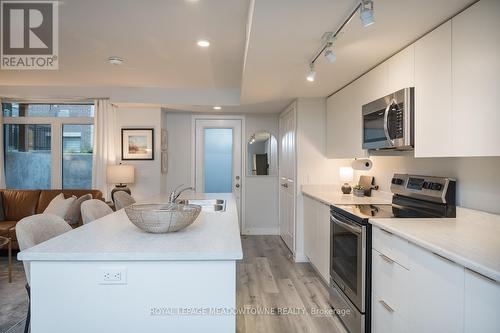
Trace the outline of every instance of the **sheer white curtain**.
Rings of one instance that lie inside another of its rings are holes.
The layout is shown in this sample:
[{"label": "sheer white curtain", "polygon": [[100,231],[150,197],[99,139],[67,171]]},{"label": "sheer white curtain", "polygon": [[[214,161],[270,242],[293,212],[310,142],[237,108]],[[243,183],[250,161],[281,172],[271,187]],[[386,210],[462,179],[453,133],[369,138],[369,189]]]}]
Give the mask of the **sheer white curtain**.
[{"label": "sheer white curtain", "polygon": [[4,189],[6,186],[5,180],[4,159],[4,142],[3,144],[4,139],[3,130],[4,132],[3,116],[3,112],[2,101],[0,98],[0,188]]},{"label": "sheer white curtain", "polygon": [[115,128],[115,115],[116,111],[115,108],[108,99],[97,99],[94,103],[94,132],[93,167],[92,182],[93,188],[101,191],[106,198],[109,198],[109,186],[106,181],[106,169],[108,164],[115,164],[116,160],[115,145]]}]

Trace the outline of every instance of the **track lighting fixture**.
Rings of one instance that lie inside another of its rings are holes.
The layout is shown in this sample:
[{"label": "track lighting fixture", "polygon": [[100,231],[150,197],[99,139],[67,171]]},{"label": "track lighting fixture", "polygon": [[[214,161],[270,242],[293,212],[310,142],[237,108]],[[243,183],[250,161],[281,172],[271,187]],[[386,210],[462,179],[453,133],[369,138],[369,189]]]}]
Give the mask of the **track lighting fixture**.
[{"label": "track lighting fixture", "polygon": [[327,47],[324,53],[324,56],[326,60],[330,63],[331,63],[335,62],[336,58],[336,54],[334,52],[332,48],[332,44],[330,43]]},{"label": "track lighting fixture", "polygon": [[374,7],[373,0],[361,0],[360,15],[360,17],[364,27],[367,27],[375,23],[374,12]]},{"label": "track lighting fixture", "polygon": [[314,66],[317,59],[323,54],[327,62],[332,63],[336,61],[336,55],[333,49],[333,43],[340,33],[357,13],[359,12],[360,18],[364,27],[367,27],[375,23],[374,12],[374,0],[356,0],[356,4],[349,16],[345,19],[335,31],[327,32],[322,36],[323,43],[318,52],[316,52],[314,57],[310,60],[309,64],[310,68],[308,76],[305,78],[310,82],[314,82],[316,73]]},{"label": "track lighting fixture", "polygon": [[306,78],[308,82],[314,82],[315,80],[316,72],[314,67],[314,63],[311,62],[310,65],[310,69],[308,74]]}]

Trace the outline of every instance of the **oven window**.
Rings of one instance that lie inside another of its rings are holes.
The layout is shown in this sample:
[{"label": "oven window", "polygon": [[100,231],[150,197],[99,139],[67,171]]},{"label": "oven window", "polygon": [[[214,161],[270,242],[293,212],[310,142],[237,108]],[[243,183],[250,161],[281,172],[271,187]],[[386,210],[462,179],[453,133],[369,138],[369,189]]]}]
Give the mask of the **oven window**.
[{"label": "oven window", "polygon": [[358,276],[358,254],[358,243],[360,235],[358,235],[347,229],[335,223],[332,223],[333,230],[332,245],[332,270],[336,272],[347,286],[355,293],[357,294]]},{"label": "oven window", "polygon": [[363,119],[364,127],[363,125],[364,132],[363,134],[365,143],[383,141],[387,140],[384,129],[384,121],[385,109],[383,109],[378,111],[370,113],[364,116]]}]

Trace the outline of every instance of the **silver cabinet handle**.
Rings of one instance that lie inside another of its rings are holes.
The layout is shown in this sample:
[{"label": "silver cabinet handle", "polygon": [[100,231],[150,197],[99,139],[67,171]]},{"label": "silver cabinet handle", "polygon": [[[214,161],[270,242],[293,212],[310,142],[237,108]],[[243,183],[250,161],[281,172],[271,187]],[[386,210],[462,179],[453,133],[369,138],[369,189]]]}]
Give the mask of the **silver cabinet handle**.
[{"label": "silver cabinet handle", "polygon": [[394,312],[394,309],[391,307],[384,301],[380,299],[379,298],[379,303],[383,305],[385,309],[392,313]]},{"label": "silver cabinet handle", "polygon": [[480,273],[470,269],[471,268],[465,268],[465,269],[473,274],[477,275],[479,277],[494,283],[500,285],[500,281],[497,281],[491,278]]},{"label": "silver cabinet handle", "polygon": [[332,222],[353,232],[354,233],[359,235],[362,234],[363,228],[356,225],[344,222],[336,218],[331,214],[330,216],[331,218],[331,222]]},{"label": "silver cabinet handle", "polygon": [[387,256],[383,254],[379,254],[380,257],[385,261],[391,264],[395,263],[396,262]]},{"label": "silver cabinet handle", "polygon": [[393,233],[381,228],[379,228],[381,231],[391,236],[393,235]]},{"label": "silver cabinet handle", "polygon": [[240,188],[240,184],[236,184],[235,186],[236,188]]}]

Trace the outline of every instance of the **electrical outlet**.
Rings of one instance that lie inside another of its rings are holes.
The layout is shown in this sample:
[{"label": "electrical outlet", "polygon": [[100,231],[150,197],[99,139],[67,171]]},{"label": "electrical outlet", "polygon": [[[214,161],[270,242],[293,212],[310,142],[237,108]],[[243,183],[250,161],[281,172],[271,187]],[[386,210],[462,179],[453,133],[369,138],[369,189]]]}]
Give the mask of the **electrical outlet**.
[{"label": "electrical outlet", "polygon": [[102,268],[100,269],[99,280],[99,284],[125,284],[127,283],[127,279],[126,268],[122,267],[110,267],[106,268]]}]

